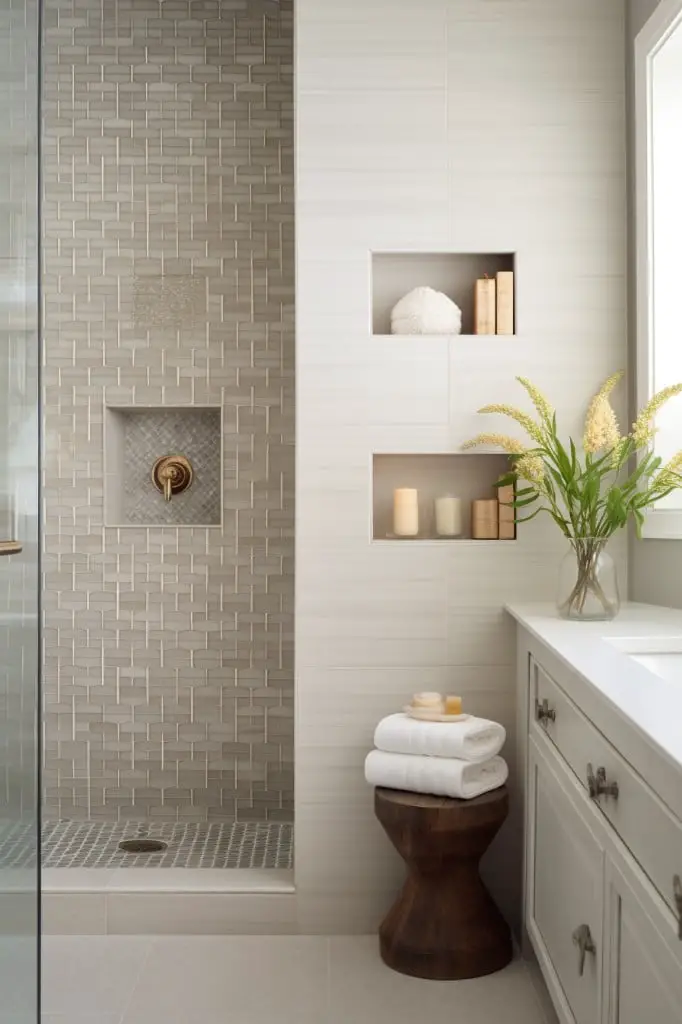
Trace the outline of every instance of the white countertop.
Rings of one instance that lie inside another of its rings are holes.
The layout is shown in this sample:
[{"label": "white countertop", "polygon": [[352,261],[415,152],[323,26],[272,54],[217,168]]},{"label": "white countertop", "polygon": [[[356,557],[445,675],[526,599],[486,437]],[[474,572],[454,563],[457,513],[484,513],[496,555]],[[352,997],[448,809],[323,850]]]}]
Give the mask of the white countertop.
[{"label": "white countertop", "polygon": [[622,716],[675,766],[682,772],[682,670],[677,679],[662,677],[627,654],[612,642],[653,640],[652,644],[632,644],[640,650],[666,650],[666,644],[654,642],[669,640],[676,651],[682,652],[682,611],[658,606],[631,603],[623,606],[620,615],[611,622],[574,622],[560,618],[553,605],[545,604],[508,604],[505,610],[534,637],[549,648],[558,659],[589,683]]}]

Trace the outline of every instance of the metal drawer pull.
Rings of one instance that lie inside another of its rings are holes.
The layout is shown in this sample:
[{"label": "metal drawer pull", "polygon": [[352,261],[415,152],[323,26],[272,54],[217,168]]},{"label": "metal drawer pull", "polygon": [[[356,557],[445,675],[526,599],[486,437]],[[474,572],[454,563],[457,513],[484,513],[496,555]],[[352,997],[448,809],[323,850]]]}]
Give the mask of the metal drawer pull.
[{"label": "metal drawer pull", "polygon": [[592,799],[597,799],[601,796],[609,796],[617,799],[619,795],[619,787],[617,781],[607,782],[606,771],[605,767],[599,767],[595,775],[592,764],[588,762],[587,769],[587,778],[589,794]]},{"label": "metal drawer pull", "polygon": [[0,556],[6,556],[22,553],[22,544],[16,541],[8,540],[6,541],[0,541]]},{"label": "metal drawer pull", "polygon": [[673,890],[674,898],[678,914],[678,936],[682,941],[682,880],[679,874],[673,877]]},{"label": "metal drawer pull", "polygon": [[573,943],[579,948],[579,974],[581,978],[584,974],[586,954],[596,955],[596,945],[592,939],[590,929],[587,924],[581,924],[572,934]]},{"label": "metal drawer pull", "polygon": [[549,721],[554,722],[556,719],[556,711],[552,708],[550,708],[548,701],[546,698],[541,703],[537,697],[535,700],[535,715],[537,720],[542,723],[547,724]]}]

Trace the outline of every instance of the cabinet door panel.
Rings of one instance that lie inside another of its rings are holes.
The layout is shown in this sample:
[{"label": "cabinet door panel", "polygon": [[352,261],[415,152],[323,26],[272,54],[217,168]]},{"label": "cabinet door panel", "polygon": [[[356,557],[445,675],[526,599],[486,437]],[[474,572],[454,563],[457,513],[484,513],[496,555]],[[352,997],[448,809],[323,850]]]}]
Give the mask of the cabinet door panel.
[{"label": "cabinet door panel", "polygon": [[647,883],[638,883],[633,872],[621,871],[616,864],[610,862],[607,869],[610,930],[612,947],[609,955],[608,1024],[679,1024],[682,1019],[682,943],[679,939],[675,919]]},{"label": "cabinet door panel", "polygon": [[[598,797],[594,802],[623,840],[671,908],[675,908],[672,881],[674,873],[682,873],[682,825],[647,784],[538,664],[531,685],[531,734],[549,740],[573,771],[587,792],[587,766],[590,762],[595,770],[604,766],[608,779],[619,785],[619,797]],[[546,700],[549,711],[556,717],[538,722],[535,710],[535,699],[542,706]]]},{"label": "cabinet door panel", "polygon": [[[530,750],[529,850],[528,911],[529,930],[534,942],[539,942],[555,973],[576,1024],[598,1024],[600,1015],[604,858],[603,849],[578,807],[585,798],[573,777],[560,766],[557,773],[532,740]],[[582,975],[580,971],[580,952],[573,935],[582,927],[587,926],[594,950],[585,954]]]}]

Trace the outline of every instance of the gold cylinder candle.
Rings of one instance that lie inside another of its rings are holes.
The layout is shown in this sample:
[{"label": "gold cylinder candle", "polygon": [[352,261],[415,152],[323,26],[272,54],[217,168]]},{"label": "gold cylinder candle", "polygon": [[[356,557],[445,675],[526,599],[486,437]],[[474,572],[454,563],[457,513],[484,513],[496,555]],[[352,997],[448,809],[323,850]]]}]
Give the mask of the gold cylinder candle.
[{"label": "gold cylinder candle", "polygon": [[471,518],[473,539],[483,540],[487,539],[494,540],[498,539],[499,530],[498,517],[498,499],[477,499],[472,502],[472,513]]},{"label": "gold cylinder candle", "polygon": [[402,537],[413,537],[418,535],[419,525],[418,490],[410,488],[399,488],[393,491],[393,522],[395,535]]}]

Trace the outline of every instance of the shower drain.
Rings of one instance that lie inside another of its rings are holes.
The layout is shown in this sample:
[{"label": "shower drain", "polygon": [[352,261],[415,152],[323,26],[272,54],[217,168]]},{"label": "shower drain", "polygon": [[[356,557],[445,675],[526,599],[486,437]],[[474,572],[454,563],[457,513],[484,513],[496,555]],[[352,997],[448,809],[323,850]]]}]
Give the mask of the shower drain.
[{"label": "shower drain", "polygon": [[167,843],[161,840],[145,838],[135,838],[121,841],[117,847],[122,851],[128,853],[148,853],[159,852],[167,849]]}]

